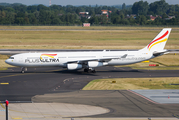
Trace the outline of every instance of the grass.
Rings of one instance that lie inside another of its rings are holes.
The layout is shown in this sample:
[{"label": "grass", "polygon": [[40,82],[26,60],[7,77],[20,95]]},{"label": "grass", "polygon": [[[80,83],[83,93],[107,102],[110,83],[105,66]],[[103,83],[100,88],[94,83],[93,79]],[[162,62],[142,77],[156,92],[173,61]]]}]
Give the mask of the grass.
[{"label": "grass", "polygon": [[13,67],[13,66],[6,64],[5,61],[7,59],[0,59],[0,68],[2,68]]},{"label": "grass", "polygon": [[9,55],[1,55],[0,53],[0,59],[7,59],[11,56]]},{"label": "grass", "polygon": [[0,66],[0,71],[3,70],[7,70],[7,68],[1,68]]},{"label": "grass", "polygon": [[[121,66],[115,66],[118,67],[130,67],[134,69],[138,69],[151,70],[179,70],[179,54],[173,55],[175,54],[167,54],[162,56],[149,60],[151,62],[145,62],[147,63],[143,62],[134,64]],[[159,64],[159,66],[149,66],[149,64]]]},{"label": "grass", "polygon": [[[104,29],[99,31],[99,30],[90,31],[92,30],[71,31],[66,30],[56,31],[24,31],[20,30],[14,31],[1,31],[0,34],[1,37],[0,42],[0,49],[140,49],[146,46],[160,31],[160,30],[151,31],[145,28],[146,30],[139,30],[136,28],[138,30],[129,30],[120,28],[124,30],[106,30]],[[179,36],[178,32],[179,30],[174,30],[176,31],[172,31],[169,39],[166,46],[166,49],[179,49]],[[17,29],[23,28],[24,29],[29,27],[21,27],[17,26]],[[8,26],[11,28],[16,28],[13,26]],[[35,26],[28,28],[31,29]],[[5,27],[9,27],[7,26],[2,26]],[[40,27],[41,29],[44,27]],[[45,28],[43,29],[46,29],[46,25]],[[77,27],[72,27],[75,28]],[[157,28],[152,28],[155,29]]]},{"label": "grass", "polygon": [[0,53],[0,70],[7,70],[8,67],[14,67],[10,65],[9,65],[5,63],[5,60],[9,58],[9,55],[1,55]]},{"label": "grass", "polygon": [[179,70],[179,67],[132,67],[133,69],[137,69],[148,70]]},{"label": "grass", "polygon": [[[177,77],[172,77],[168,78],[125,78],[107,79],[102,79],[94,80],[92,81],[83,88],[83,90],[116,90],[137,89],[179,89],[179,86],[177,85],[170,85],[173,84],[179,84],[179,78]],[[116,81],[116,83],[112,83],[112,81]]]},{"label": "grass", "polygon": [[165,66],[179,66],[179,54],[173,55],[175,54],[167,54],[169,55],[165,55],[152,59],[151,61],[155,62],[156,63],[163,64]]}]

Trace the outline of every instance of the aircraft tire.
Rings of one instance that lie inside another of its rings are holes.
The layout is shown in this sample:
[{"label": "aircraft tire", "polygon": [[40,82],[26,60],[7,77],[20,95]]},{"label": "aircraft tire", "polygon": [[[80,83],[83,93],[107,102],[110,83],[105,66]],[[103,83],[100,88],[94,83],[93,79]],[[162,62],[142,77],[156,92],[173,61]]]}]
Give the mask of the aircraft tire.
[{"label": "aircraft tire", "polygon": [[90,69],[88,69],[88,73],[91,73],[93,71]]},{"label": "aircraft tire", "polygon": [[85,67],[84,72],[88,72],[88,69],[86,68]]}]

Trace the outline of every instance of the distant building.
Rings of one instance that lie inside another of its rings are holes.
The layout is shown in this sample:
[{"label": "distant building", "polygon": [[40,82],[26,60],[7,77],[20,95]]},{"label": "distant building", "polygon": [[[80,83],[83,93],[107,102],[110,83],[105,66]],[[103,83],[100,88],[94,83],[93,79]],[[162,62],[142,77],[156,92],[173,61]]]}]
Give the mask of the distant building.
[{"label": "distant building", "polygon": [[169,20],[175,18],[175,16],[167,16],[169,17],[164,19],[166,20]]},{"label": "distant building", "polygon": [[90,19],[91,17],[89,14],[89,12],[80,12],[79,14],[80,18],[82,17],[86,17],[84,18]]},{"label": "distant building", "polygon": [[88,12],[80,12],[79,15],[88,15],[90,13]]},{"label": "distant building", "polygon": [[101,15],[106,15],[108,19],[109,16],[108,13],[108,10],[100,10],[102,11]]},{"label": "distant building", "polygon": [[151,15],[150,16],[150,20],[153,21],[157,18]]},{"label": "distant building", "polygon": [[90,23],[83,23],[83,27],[90,27]]},{"label": "distant building", "polygon": [[136,14],[131,14],[130,17],[134,18],[135,20],[136,18]]},{"label": "distant building", "polygon": [[157,17],[150,15],[150,20],[153,21],[158,17],[163,18],[161,16],[157,15],[155,16]]}]

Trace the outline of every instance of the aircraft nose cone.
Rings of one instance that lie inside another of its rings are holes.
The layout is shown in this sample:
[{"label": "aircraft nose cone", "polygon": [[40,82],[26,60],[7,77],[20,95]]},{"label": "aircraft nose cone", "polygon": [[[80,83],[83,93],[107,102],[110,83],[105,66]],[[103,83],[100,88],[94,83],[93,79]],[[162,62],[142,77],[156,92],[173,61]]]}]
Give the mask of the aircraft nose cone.
[{"label": "aircraft nose cone", "polygon": [[9,60],[8,59],[4,61],[7,62],[5,63],[9,64]]}]

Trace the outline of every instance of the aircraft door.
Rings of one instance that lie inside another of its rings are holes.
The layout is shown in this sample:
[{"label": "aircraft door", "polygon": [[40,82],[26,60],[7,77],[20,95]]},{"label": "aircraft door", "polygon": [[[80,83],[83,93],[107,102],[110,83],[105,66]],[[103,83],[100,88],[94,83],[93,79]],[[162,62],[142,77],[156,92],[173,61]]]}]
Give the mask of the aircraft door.
[{"label": "aircraft door", "polygon": [[19,58],[19,62],[23,62],[23,56],[20,56]]}]

